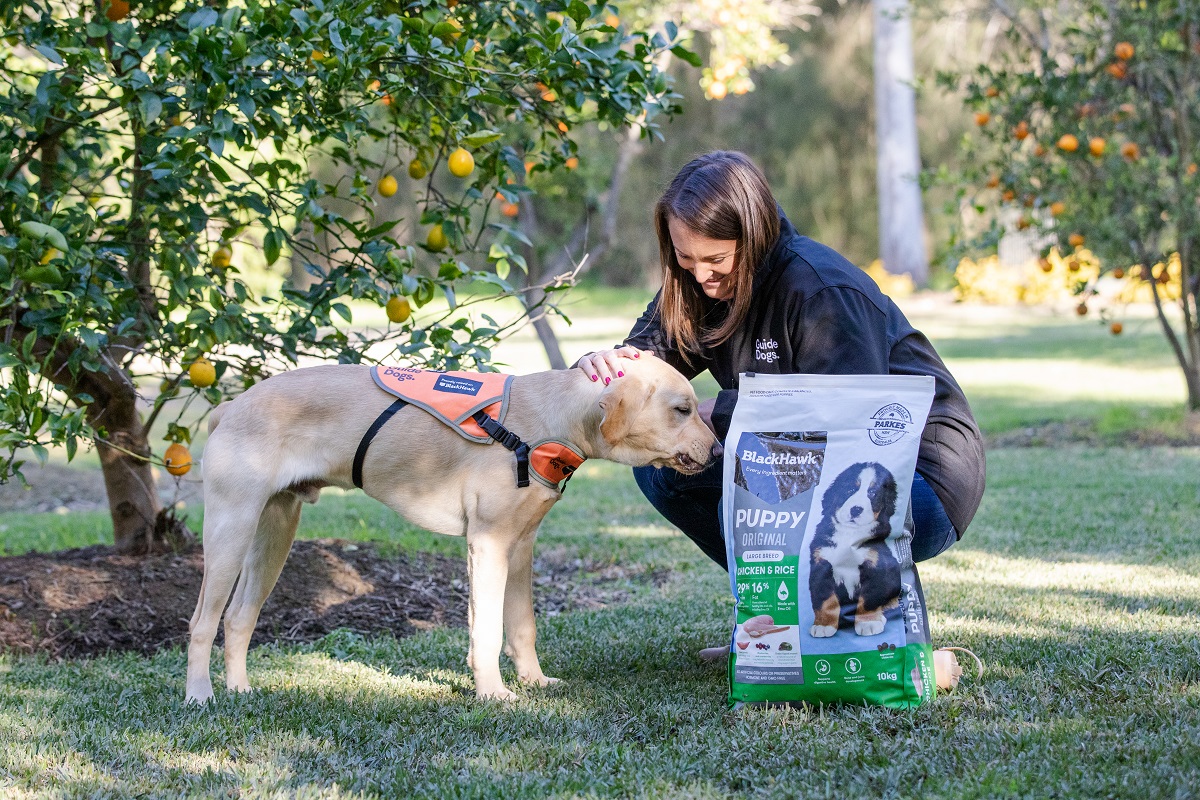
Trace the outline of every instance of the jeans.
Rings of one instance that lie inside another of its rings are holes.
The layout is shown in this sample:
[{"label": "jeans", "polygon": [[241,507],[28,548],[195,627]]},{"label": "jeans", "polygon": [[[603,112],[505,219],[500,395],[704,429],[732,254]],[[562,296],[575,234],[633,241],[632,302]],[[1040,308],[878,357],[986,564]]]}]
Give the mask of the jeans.
[{"label": "jeans", "polygon": [[[727,569],[726,547],[720,524],[719,504],[722,498],[723,463],[719,458],[700,474],[688,476],[671,469],[648,467],[634,468],[633,473],[639,488],[659,513],[691,539],[710,559]],[[958,535],[948,517],[940,500],[922,476],[916,472],[912,487],[911,504],[915,527],[911,548],[914,561],[925,561],[943,552],[957,541]]]}]

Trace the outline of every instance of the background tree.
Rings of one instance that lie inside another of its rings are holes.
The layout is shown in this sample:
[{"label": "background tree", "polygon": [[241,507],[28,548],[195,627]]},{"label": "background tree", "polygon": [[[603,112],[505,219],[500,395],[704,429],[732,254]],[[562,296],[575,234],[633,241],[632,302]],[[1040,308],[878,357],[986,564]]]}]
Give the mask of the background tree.
[{"label": "background tree", "polygon": [[[102,464],[118,547],[150,550],[183,533],[152,489],[150,430],[169,396],[183,389],[212,404],[307,356],[357,363],[369,345],[393,343],[388,355],[416,364],[447,368],[484,366],[505,324],[463,315],[463,287],[481,282],[511,293],[503,274],[523,262],[495,211],[497,190],[524,176],[526,161],[554,170],[575,154],[570,132],[583,118],[650,128],[657,113],[673,109],[667,79],[653,64],[673,43],[663,36],[627,35],[605,24],[606,6],[573,1],[482,3],[345,0],[306,3],[250,1],[221,11],[200,2],[100,0],[82,3],[38,0],[0,5],[0,371],[0,480],[9,477],[29,451],[44,461],[49,446],[62,445],[73,458],[80,440],[94,438]],[[253,247],[273,263],[287,250],[313,266],[311,286],[285,286],[278,296],[258,297],[236,258]],[[393,171],[403,168],[423,181],[419,236],[396,238],[396,220],[377,213],[376,198],[396,193]],[[386,304],[393,324],[382,330],[348,330],[351,299]],[[309,175],[309,159],[317,154],[342,168],[337,182],[323,183]],[[448,309],[417,325],[409,314],[441,293]],[[139,386],[161,388],[148,415],[141,414]],[[167,426],[168,440],[186,443],[191,432],[176,421]],[[308,258],[317,237],[329,243],[320,260]],[[521,137],[501,134],[513,120],[521,123]]]},{"label": "background tree", "polygon": [[[1101,277],[1129,270],[1151,290],[1160,326],[1185,376],[1190,410],[1200,410],[1200,319],[1197,314],[1198,256],[1200,249],[1200,138],[1200,5],[1194,2],[1099,3],[1086,1],[1053,6],[1004,9],[1010,20],[1009,45],[992,65],[982,65],[965,82],[980,134],[972,143],[964,191],[982,212],[1007,207],[1021,210],[1017,228],[1039,229],[1064,252],[1087,249],[1102,261]],[[977,244],[994,243],[1000,228],[993,215],[990,228],[972,240]],[[1096,285],[1080,281],[1081,313]],[[949,75],[947,82],[957,87],[959,79]]]}]

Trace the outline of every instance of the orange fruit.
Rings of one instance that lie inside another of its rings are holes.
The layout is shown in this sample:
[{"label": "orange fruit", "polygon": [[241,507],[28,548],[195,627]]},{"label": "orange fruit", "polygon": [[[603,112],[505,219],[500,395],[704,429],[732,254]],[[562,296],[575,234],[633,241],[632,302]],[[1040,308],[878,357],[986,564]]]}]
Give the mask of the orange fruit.
[{"label": "orange fruit", "polygon": [[1110,326],[1110,332],[1114,335],[1120,335],[1123,331],[1123,324],[1119,321],[1113,321]]},{"label": "orange fruit", "polygon": [[448,243],[447,237],[441,225],[439,224],[431,228],[427,237],[426,245],[431,251],[438,252],[444,250]]},{"label": "orange fruit", "polygon": [[129,14],[131,9],[130,4],[127,0],[111,0],[105,11],[105,15],[111,22],[118,22],[126,18]]},{"label": "orange fruit", "polygon": [[418,158],[412,160],[408,166],[408,173],[410,177],[415,180],[422,180],[428,173],[427,168],[423,162]]},{"label": "orange fruit", "polygon": [[1077,137],[1071,134],[1065,134],[1057,141],[1057,147],[1065,152],[1072,153],[1078,149],[1079,143]]},{"label": "orange fruit", "polygon": [[475,162],[472,154],[460,146],[450,154],[447,161],[448,167],[451,173],[457,177],[462,178],[466,178],[472,173],[475,167]]},{"label": "orange fruit", "polygon": [[1014,129],[1014,137],[1019,141],[1023,141],[1029,136],[1029,132],[1027,122],[1021,120]]},{"label": "orange fruit", "polygon": [[997,188],[1000,184],[1000,180],[999,176],[992,174],[988,179],[986,184],[988,188]]},{"label": "orange fruit", "polygon": [[228,245],[222,245],[212,254],[211,262],[213,267],[219,269],[226,269],[231,265],[232,251]]},{"label": "orange fruit", "polygon": [[1067,267],[1068,271],[1073,273],[1079,271],[1081,267],[1080,263],[1077,259],[1073,258],[1067,261]]},{"label": "orange fruit", "polygon": [[197,388],[206,388],[214,384],[216,380],[216,373],[214,365],[204,357],[201,357],[189,366],[188,371],[189,378],[192,385]]},{"label": "orange fruit", "polygon": [[1186,171],[1188,176],[1193,176],[1197,174],[1198,168],[1197,164],[1193,162],[1189,164]]},{"label": "orange fruit", "polygon": [[579,165],[579,159],[575,156],[568,158],[565,162],[565,167],[569,170],[577,168]]},{"label": "orange fruit", "polygon": [[1080,302],[1076,307],[1076,311],[1077,315],[1082,316],[1086,315],[1088,312],[1088,308],[1086,303]]},{"label": "orange fruit", "polygon": [[557,128],[561,133],[565,134],[569,132],[569,128],[567,124],[560,120],[557,124]]},{"label": "orange fruit", "polygon": [[399,324],[405,322],[411,315],[411,305],[407,299],[398,295],[390,298],[386,303],[385,310],[388,318],[391,322]]},{"label": "orange fruit", "polygon": [[386,175],[377,182],[376,187],[378,194],[385,198],[389,198],[395,195],[398,189],[398,183],[395,177],[390,175]]},{"label": "orange fruit", "polygon": [[381,99],[382,104],[386,106],[391,106],[392,100],[389,94],[384,94]]},{"label": "orange fruit", "polygon": [[991,117],[988,112],[979,112],[975,114],[975,123],[981,127],[986,125],[990,121]]},{"label": "orange fruit", "polygon": [[1012,202],[1015,198],[1015,192],[1012,190],[1006,190],[1001,194],[1001,199],[1005,202]]},{"label": "orange fruit", "polygon": [[1056,217],[1065,212],[1066,208],[1065,204],[1061,201],[1056,201],[1051,203],[1049,209],[1051,214]]},{"label": "orange fruit", "polygon": [[501,207],[501,212],[503,216],[510,218],[514,218],[518,216],[519,212],[519,207],[516,203],[506,202]]},{"label": "orange fruit", "polygon": [[1104,138],[1100,137],[1094,137],[1089,140],[1089,152],[1094,157],[1099,157],[1104,154],[1106,147],[1106,142]]},{"label": "orange fruit", "polygon": [[1043,257],[1039,259],[1039,266],[1044,273],[1049,273],[1053,270],[1053,266],[1049,259]]},{"label": "orange fruit", "polygon": [[1111,274],[1113,278],[1118,279],[1124,278],[1125,274],[1124,269],[1118,267],[1113,270]]},{"label": "orange fruit", "polygon": [[1072,233],[1068,238],[1068,243],[1071,247],[1078,248],[1083,246],[1085,242],[1085,238],[1082,234],[1076,233]]},{"label": "orange fruit", "polygon": [[1136,161],[1140,158],[1140,151],[1138,145],[1132,142],[1127,142],[1121,146],[1121,153],[1127,160]]},{"label": "orange fruit", "polygon": [[1135,50],[1132,44],[1123,40],[1114,46],[1114,54],[1116,58],[1122,61],[1127,61],[1134,56]]},{"label": "orange fruit", "polygon": [[177,442],[172,444],[165,450],[163,461],[167,472],[174,476],[181,476],[190,471],[192,464],[191,454],[183,444]]},{"label": "orange fruit", "polygon": [[1123,80],[1127,74],[1127,67],[1125,62],[1119,61],[1108,65],[1106,70],[1114,79]]},{"label": "orange fruit", "polygon": [[995,98],[999,96],[1000,92],[998,88],[994,86],[989,86],[985,91],[986,97],[991,98]]},{"label": "orange fruit", "polygon": [[1034,150],[1034,155],[1038,157],[1044,156],[1047,152],[1046,148],[1040,143],[1037,143]]}]

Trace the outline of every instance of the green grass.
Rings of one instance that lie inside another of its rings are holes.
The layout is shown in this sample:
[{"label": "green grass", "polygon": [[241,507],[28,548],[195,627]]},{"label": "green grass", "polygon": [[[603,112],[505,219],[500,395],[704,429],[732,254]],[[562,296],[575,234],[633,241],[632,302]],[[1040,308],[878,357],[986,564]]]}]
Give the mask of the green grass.
[{"label": "green grass", "polygon": [[[251,652],[252,695],[232,697],[219,688],[215,707],[202,710],[182,706],[184,655],[179,651],[58,663],[0,655],[0,796],[23,797],[765,797],[1192,797],[1200,783],[1200,496],[1200,448],[1057,447],[989,452],[987,494],[964,541],[921,569],[936,643],[969,646],[987,662],[988,673],[916,712],[846,708],[727,711],[724,672],[697,664],[694,651],[726,638],[732,617],[727,577],[646,505],[623,467],[587,463],[542,527],[538,552],[670,570],[664,587],[642,586],[626,606],[539,619],[539,648],[545,669],[565,682],[506,706],[473,700],[464,630],[435,630],[402,640],[337,632],[308,647],[261,647]],[[933,339],[966,388],[985,430],[996,432],[1058,420],[1083,421],[1106,435],[1179,424],[1182,393],[1171,358],[1154,328],[1133,321],[1119,340],[1092,324],[1020,310],[916,309],[910,315]],[[362,495],[327,492],[318,506],[305,508],[300,536],[376,540],[398,548],[462,555],[464,542],[419,531]],[[0,515],[0,540],[13,553],[89,544],[106,538],[107,513]],[[602,345],[629,317],[628,308],[607,317],[597,302],[589,333]],[[188,509],[197,528],[202,509]]]},{"label": "green grass", "polygon": [[[465,661],[465,630],[437,630],[400,641],[335,633],[309,647],[260,647],[251,654],[251,677],[260,690],[245,698],[219,692],[215,708],[200,710],[182,706],[183,654],[177,650],[146,658],[127,655],[64,663],[8,656],[0,658],[0,789],[14,796],[192,796],[683,797],[936,797],[1057,796],[1184,797],[1200,782],[1200,543],[1194,535],[1200,450],[1071,449],[997,451],[990,456],[989,492],[966,540],[922,570],[936,643],[968,645],[988,662],[988,675],[916,712],[848,708],[728,712],[723,672],[697,665],[693,652],[726,636],[731,614],[726,577],[641,503],[626,469],[590,463],[545,523],[539,549],[563,549],[583,557],[671,568],[674,576],[662,590],[646,589],[628,606],[540,619],[540,649],[546,670],[565,681],[550,690],[526,691],[512,707],[475,702]],[[353,496],[331,496],[307,511],[302,534],[397,540],[414,549],[461,547],[461,542],[406,529],[387,511]]]}]

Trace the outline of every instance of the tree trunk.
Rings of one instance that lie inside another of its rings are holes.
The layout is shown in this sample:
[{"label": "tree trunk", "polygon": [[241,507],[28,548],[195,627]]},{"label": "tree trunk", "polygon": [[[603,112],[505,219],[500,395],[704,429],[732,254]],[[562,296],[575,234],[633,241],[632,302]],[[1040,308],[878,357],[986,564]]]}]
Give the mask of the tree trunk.
[{"label": "tree trunk", "polygon": [[885,269],[894,274],[909,274],[918,286],[928,283],[928,258],[925,246],[922,202],[919,181],[920,164],[916,125],[910,9],[907,0],[874,0],[874,65],[880,253]]},{"label": "tree trunk", "polygon": [[[524,250],[529,269],[527,290],[522,298],[538,336],[545,350],[552,369],[564,369],[568,366],[555,333],[542,306],[547,296],[536,284],[544,285],[553,278],[571,271],[576,265],[575,254],[587,246],[590,231],[592,212],[597,209],[590,206],[585,211],[585,217],[577,225],[568,244],[558,256],[548,259],[544,267],[535,248],[526,246]],[[595,265],[611,247],[615,240],[620,198],[632,161],[642,152],[641,125],[635,125],[626,131],[619,141],[617,157],[610,175],[609,184],[600,197],[601,226],[595,243],[587,253],[588,260],[576,270],[576,278]],[[520,220],[523,231],[530,241],[538,241],[536,213],[531,203],[522,203]]]},{"label": "tree trunk", "polygon": [[88,421],[106,434],[96,439],[113,525],[114,543],[121,552],[137,554],[164,551],[180,545],[179,532],[160,520],[164,515],[157,491],[149,458],[150,448],[136,405],[136,397],[131,390],[111,395]]}]

